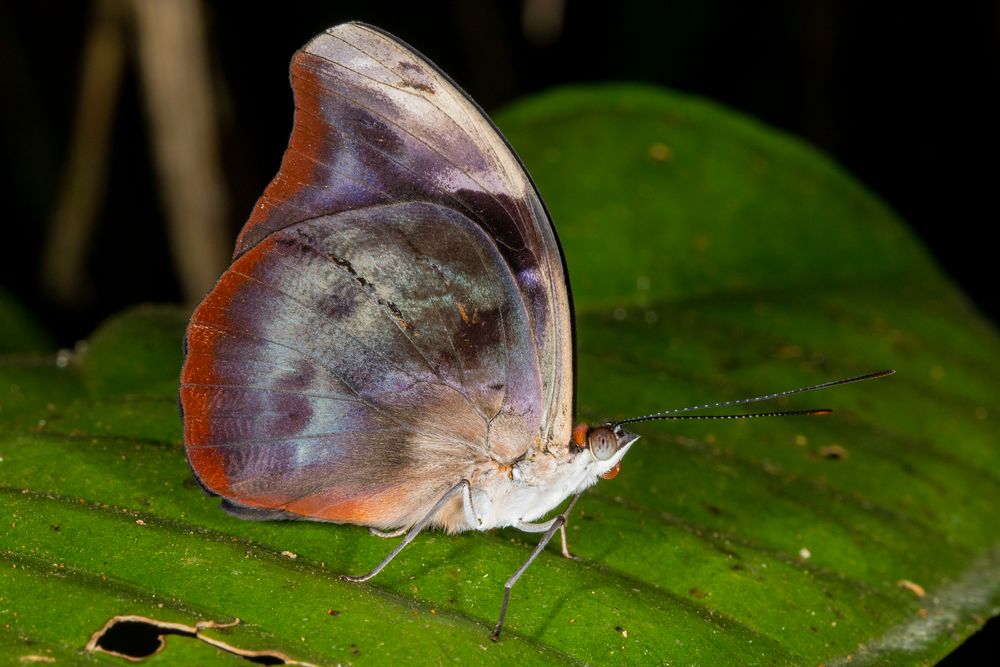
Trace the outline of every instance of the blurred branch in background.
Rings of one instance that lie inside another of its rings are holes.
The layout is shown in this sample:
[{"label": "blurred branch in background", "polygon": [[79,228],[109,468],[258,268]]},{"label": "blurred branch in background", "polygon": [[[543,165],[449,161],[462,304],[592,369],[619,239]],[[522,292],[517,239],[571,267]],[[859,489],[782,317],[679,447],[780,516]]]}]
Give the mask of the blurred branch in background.
[{"label": "blurred branch in background", "polygon": [[526,40],[534,45],[542,47],[554,44],[560,37],[564,29],[565,11],[565,0],[524,0],[522,16],[522,31]]},{"label": "blurred branch in background", "polygon": [[9,167],[0,185],[6,215],[0,285],[40,317],[63,344],[70,344],[110,314],[136,301],[196,301],[225,264],[230,236],[279,163],[293,115],[286,80],[289,55],[321,29],[352,18],[379,25],[424,50],[489,110],[552,86],[626,80],[672,87],[721,102],[802,137],[828,151],[908,218],[940,260],[985,311],[997,316],[991,245],[968,241],[982,237],[982,221],[996,219],[996,169],[990,158],[1000,152],[1000,107],[994,99],[1000,83],[1000,0],[948,6],[821,0],[787,3],[751,3],[700,1],[593,3],[541,0],[417,3],[332,2],[253,5],[195,0],[89,0],[77,3],[0,1],[0,88],[7,94],[0,108],[0,165]]},{"label": "blurred branch in background", "polygon": [[[90,298],[86,267],[100,204],[106,193],[106,171],[126,54],[127,29],[133,29],[162,201],[167,218],[171,252],[186,302],[195,303],[209,290],[228,261],[228,246],[226,224],[227,194],[220,164],[219,137],[209,72],[203,13],[199,0],[99,0],[94,3],[85,42],[71,146],[45,247],[42,265],[42,287],[51,299],[66,306],[83,307]],[[149,224],[148,220],[136,219],[133,224]]]},{"label": "blurred branch in background", "polygon": [[161,194],[168,221],[171,249],[185,301],[192,304],[200,300],[213,285],[228,262],[229,248],[225,223],[227,209],[226,192],[220,161],[219,138],[209,72],[203,11],[199,0],[134,0],[138,52]]},{"label": "blurred branch in background", "polygon": [[50,228],[44,244],[40,276],[42,288],[51,299],[63,305],[80,307],[90,299],[90,286],[87,279],[86,260],[91,244],[98,208],[106,189],[107,164],[110,151],[112,125],[116,114],[124,66],[126,5],[124,0],[99,0],[94,3],[86,33],[80,67],[80,79],[70,148],[61,179]]}]

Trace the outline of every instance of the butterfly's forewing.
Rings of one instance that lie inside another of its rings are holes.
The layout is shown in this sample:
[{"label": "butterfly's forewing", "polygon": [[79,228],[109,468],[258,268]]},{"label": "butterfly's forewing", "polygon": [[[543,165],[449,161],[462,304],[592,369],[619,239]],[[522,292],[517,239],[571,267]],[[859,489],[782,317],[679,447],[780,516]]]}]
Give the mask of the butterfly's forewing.
[{"label": "butterfly's forewing", "polygon": [[508,463],[530,449],[569,442],[572,400],[571,317],[565,274],[553,228],[524,169],[487,118],[445,75],[393,37],[362,24],[345,24],[320,35],[294,56],[291,73],[296,105],[294,129],[280,171],[259,200],[238,241],[233,264],[195,312],[189,327],[181,391],[186,446],[192,467],[204,486],[241,506],[282,510],[307,517],[388,527],[411,524],[448,488],[486,462]]}]

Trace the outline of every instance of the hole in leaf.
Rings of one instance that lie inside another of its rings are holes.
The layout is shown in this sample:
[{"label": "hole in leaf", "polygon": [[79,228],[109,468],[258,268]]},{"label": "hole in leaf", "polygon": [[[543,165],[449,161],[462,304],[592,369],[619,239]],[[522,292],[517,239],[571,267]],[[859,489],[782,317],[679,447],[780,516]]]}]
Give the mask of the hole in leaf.
[{"label": "hole in leaf", "polygon": [[227,629],[240,623],[239,618],[231,623],[219,623],[207,621],[191,626],[131,615],[123,615],[112,618],[92,636],[86,647],[87,651],[107,653],[134,662],[140,662],[164,650],[166,643],[165,636],[172,635],[187,637],[203,642],[223,651],[243,658],[252,664],[269,665],[295,665],[314,667],[309,663],[297,661],[278,651],[261,651],[241,649],[220,640],[202,635],[201,631],[207,629]]},{"label": "hole in leaf", "polygon": [[163,648],[164,644],[163,635],[180,633],[145,622],[128,620],[116,623],[105,629],[98,639],[95,647],[106,652],[133,659],[149,658]]}]

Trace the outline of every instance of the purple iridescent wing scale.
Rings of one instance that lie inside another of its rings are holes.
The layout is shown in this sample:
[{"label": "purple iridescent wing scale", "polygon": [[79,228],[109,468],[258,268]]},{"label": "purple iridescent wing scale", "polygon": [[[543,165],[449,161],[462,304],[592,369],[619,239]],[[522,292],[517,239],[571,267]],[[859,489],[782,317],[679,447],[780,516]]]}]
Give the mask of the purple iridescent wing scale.
[{"label": "purple iridescent wing scale", "polygon": [[386,527],[412,524],[450,486],[487,460],[506,465],[529,451],[569,443],[572,401],[571,318],[565,274],[553,228],[523,167],[486,117],[450,80],[415,52],[388,35],[362,24],[345,24],[318,36],[294,57],[291,72],[296,103],[295,126],[280,170],[257,204],[238,241],[233,264],[195,312],[189,327],[181,390],[187,456],[202,485],[238,506],[285,511],[289,515]]}]

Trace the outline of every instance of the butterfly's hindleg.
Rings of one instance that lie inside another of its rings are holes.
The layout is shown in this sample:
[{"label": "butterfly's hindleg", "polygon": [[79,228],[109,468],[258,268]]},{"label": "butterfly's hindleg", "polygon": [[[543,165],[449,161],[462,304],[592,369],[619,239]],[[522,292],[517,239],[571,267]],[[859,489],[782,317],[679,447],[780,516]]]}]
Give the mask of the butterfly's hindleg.
[{"label": "butterfly's hindleg", "polygon": [[[467,523],[472,528],[478,529],[478,527],[481,523],[474,511],[471,496],[470,486],[466,484],[463,489],[463,509]],[[404,534],[410,529],[405,527],[388,531],[384,531],[374,527],[370,527],[369,531],[371,535],[382,538],[395,538]],[[448,494],[449,498],[453,490],[449,490]]]},{"label": "butterfly's hindleg", "polygon": [[[444,494],[425,516],[412,527],[401,542],[374,569],[367,573],[359,576],[341,575],[342,579],[358,583],[366,581],[378,574],[385,567],[426,527],[437,512],[459,492],[463,493],[465,510],[467,517],[472,513],[470,487],[468,480],[463,479]],[[392,536],[392,532],[378,536]],[[396,534],[402,534],[402,530]]]}]

